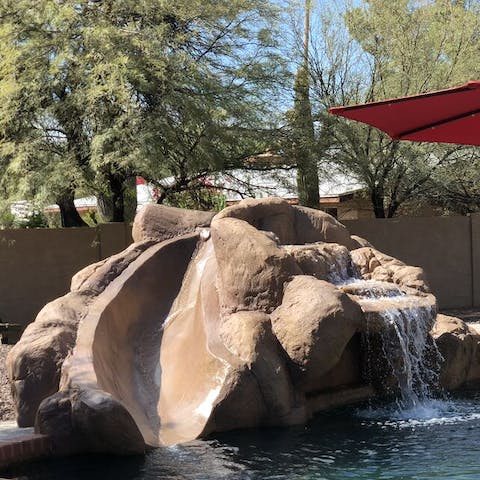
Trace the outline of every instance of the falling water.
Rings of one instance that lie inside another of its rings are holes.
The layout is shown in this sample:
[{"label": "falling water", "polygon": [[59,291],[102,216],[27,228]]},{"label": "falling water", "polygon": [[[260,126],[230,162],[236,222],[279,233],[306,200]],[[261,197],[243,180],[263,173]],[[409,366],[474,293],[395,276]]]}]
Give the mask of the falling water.
[{"label": "falling water", "polygon": [[343,285],[361,280],[360,279],[357,269],[353,263],[349,251],[345,248],[337,249],[328,266],[328,270],[327,277],[328,281],[336,285]]},{"label": "falling water", "polygon": [[[420,297],[406,294],[394,283],[361,279],[352,262],[349,254],[339,256],[330,268],[329,280],[347,293],[353,295],[362,308],[367,319],[367,342],[368,358],[372,353],[370,346],[370,335],[375,334],[380,336],[382,356],[395,380],[399,395],[396,402],[399,409],[404,410],[414,408],[431,398],[431,387],[438,383],[438,374],[441,357],[434,343],[428,334],[435,316],[435,309],[428,305]],[[366,374],[370,376],[375,368],[367,357],[367,369],[372,370]]]},{"label": "falling water", "polygon": [[380,332],[382,344],[383,353],[396,380],[400,395],[396,402],[401,410],[413,408],[430,399],[432,386],[438,383],[439,359],[439,354],[434,342],[430,340],[428,333],[431,326],[431,320],[434,313],[432,307],[422,307],[390,308],[382,312],[380,316],[384,321],[387,328]]}]

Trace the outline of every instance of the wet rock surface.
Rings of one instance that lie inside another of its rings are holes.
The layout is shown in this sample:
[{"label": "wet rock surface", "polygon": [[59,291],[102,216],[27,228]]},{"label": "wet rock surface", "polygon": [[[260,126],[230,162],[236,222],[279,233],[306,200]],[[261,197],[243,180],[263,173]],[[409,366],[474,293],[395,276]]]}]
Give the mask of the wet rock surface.
[{"label": "wet rock surface", "polygon": [[443,358],[440,375],[440,385],[449,390],[453,390],[461,388],[470,382],[476,382],[480,381],[480,332],[472,325],[470,325],[458,318],[451,316],[439,314],[433,327],[431,334],[434,339]]}]

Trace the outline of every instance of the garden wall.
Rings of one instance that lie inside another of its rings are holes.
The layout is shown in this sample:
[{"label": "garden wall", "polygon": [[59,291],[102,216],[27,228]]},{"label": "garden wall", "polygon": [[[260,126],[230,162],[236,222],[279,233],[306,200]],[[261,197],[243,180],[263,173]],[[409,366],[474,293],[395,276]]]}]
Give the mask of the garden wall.
[{"label": "garden wall", "polygon": [[[122,223],[101,225],[95,228],[8,230],[0,230],[0,323],[17,323],[24,326],[31,322],[45,303],[66,293],[69,289],[71,276],[85,266],[98,261],[122,250],[131,243],[131,227]],[[441,308],[480,307],[480,213],[469,217],[402,217],[394,219],[377,220],[371,219],[343,221],[351,232],[367,239],[380,250],[396,257],[409,264],[423,267]]]},{"label": "garden wall", "polygon": [[452,217],[402,217],[391,219],[355,220],[343,222],[352,233],[367,239],[380,251],[398,258],[408,264],[422,267],[426,272],[428,280],[441,308],[467,308],[480,306],[480,213],[467,217],[458,216]]},{"label": "garden wall", "polygon": [[44,304],[55,298],[63,295],[69,290],[71,277],[80,269],[122,250],[131,243],[131,228],[125,223],[99,225],[95,228],[39,229],[0,230],[0,323],[17,323],[24,326],[31,322]]}]

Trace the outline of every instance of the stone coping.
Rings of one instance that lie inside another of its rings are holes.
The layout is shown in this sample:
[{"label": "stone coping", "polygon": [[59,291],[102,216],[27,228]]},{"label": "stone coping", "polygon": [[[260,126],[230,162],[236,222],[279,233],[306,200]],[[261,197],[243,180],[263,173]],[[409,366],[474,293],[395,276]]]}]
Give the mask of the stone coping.
[{"label": "stone coping", "polygon": [[42,457],[49,456],[53,453],[52,443],[49,437],[45,435],[35,434],[32,428],[18,428],[15,422],[0,422],[0,470],[17,463],[34,460]]}]

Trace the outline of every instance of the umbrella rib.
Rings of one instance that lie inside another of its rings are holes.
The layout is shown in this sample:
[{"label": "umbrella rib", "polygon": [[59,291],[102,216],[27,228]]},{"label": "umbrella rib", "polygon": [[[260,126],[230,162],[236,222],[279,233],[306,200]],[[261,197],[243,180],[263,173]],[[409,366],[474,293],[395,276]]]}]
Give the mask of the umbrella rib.
[{"label": "umbrella rib", "polygon": [[402,132],[396,135],[391,135],[393,139],[398,139],[400,140],[410,135],[425,131],[429,129],[462,119],[467,117],[475,115],[480,113],[480,108],[477,109],[444,119],[434,122],[433,123]]}]

